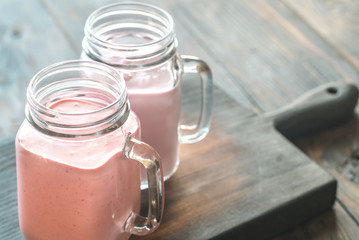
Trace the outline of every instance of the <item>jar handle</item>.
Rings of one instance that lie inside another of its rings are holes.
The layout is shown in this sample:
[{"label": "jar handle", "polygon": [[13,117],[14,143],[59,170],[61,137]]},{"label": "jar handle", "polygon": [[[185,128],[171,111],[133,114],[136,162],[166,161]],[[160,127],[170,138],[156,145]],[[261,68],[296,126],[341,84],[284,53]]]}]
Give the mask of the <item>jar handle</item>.
[{"label": "jar handle", "polygon": [[201,140],[208,134],[210,125],[211,113],[213,98],[213,86],[212,73],[207,63],[200,59],[192,56],[180,55],[183,63],[183,73],[196,73],[200,76],[201,84],[201,108],[199,118],[197,123],[193,125],[180,125],[179,140],[182,143],[193,143],[197,142]]},{"label": "jar handle", "polygon": [[164,204],[164,189],[163,172],[158,153],[149,145],[134,138],[129,134],[126,139],[126,142],[123,153],[126,158],[139,161],[146,169],[148,181],[148,195],[149,201],[148,216],[144,217],[132,212],[126,221],[125,226],[125,231],[135,235],[145,235],[150,233],[157,229],[162,219]]}]

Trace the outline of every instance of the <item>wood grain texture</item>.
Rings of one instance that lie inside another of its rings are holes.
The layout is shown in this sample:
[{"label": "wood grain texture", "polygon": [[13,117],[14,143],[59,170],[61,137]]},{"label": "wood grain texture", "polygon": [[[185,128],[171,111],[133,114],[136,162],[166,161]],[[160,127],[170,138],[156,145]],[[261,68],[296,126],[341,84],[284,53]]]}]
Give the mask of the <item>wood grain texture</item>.
[{"label": "wood grain texture", "polygon": [[211,64],[211,59],[215,58],[217,62],[213,62],[214,69],[218,67],[227,69],[234,77],[233,81],[239,82],[240,86],[245,92],[249,99],[253,100],[254,107],[258,107],[260,111],[269,111],[284,105],[306,91],[306,86],[311,88],[321,83],[339,80],[344,81],[358,81],[358,74],[350,68],[346,62],[339,60],[337,54],[314,32],[304,24],[283,5],[276,1],[193,1],[188,8],[189,1],[182,1],[178,6],[183,8],[178,13],[177,18],[212,58],[208,58]]},{"label": "wood grain texture", "polygon": [[22,0],[2,0],[0,3],[0,104],[0,139],[2,139],[14,136],[20,124],[24,118],[24,108],[26,100],[26,89],[30,80],[36,72],[50,64],[67,59],[71,59],[75,56],[72,48],[64,37],[62,33],[42,5],[36,0],[20,1]]},{"label": "wood grain texture", "polygon": [[338,240],[348,240],[357,239],[359,235],[359,229],[357,225],[347,214],[345,210],[337,202],[333,209],[324,213],[321,215],[311,220],[305,225],[299,226],[284,234],[280,237],[273,238],[272,240],[288,240],[321,239],[325,240],[329,239]]},{"label": "wood grain texture", "polygon": [[296,141],[299,147],[309,155],[312,159],[338,179],[339,185],[337,196],[339,201],[344,205],[346,210],[355,220],[359,226],[359,194],[358,190],[359,186],[359,164],[358,157],[359,141],[358,137],[359,131],[359,113],[357,109],[356,117],[346,124],[340,127],[322,133],[318,135],[300,139]]},{"label": "wood grain texture", "polygon": [[306,0],[302,1],[288,0],[282,0],[288,7],[321,36],[324,41],[327,41],[339,55],[358,71],[359,71],[359,50],[357,41],[359,38],[359,2],[354,0],[324,0],[314,1]]},{"label": "wood grain texture", "polygon": [[16,240],[23,239],[19,229],[17,204],[17,196],[16,177],[15,154],[15,148],[13,139],[9,140],[0,141],[0,210],[1,214],[0,221],[0,239],[7,240],[13,239]]}]

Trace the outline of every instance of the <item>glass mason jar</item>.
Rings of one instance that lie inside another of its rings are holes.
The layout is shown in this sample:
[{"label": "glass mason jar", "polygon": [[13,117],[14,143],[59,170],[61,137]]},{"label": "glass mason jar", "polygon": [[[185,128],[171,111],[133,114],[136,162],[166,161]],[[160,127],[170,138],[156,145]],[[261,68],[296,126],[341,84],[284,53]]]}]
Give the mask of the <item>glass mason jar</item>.
[{"label": "glass mason jar", "polygon": [[[63,239],[79,240],[128,239],[130,234],[145,235],[156,229],[160,223],[163,209],[163,176],[158,155],[150,146],[140,141],[140,126],[137,117],[130,110],[124,81],[118,73],[108,66],[90,61],[67,61],[47,67],[34,76],[27,89],[26,119],[19,128],[16,139],[16,156],[19,216],[20,227],[26,239],[48,240]],[[149,182],[149,210],[147,218],[139,215],[140,203],[140,163],[146,168]]]},{"label": "glass mason jar", "polygon": [[[116,69],[125,79],[128,91],[131,108],[139,117],[142,128],[142,139],[156,149],[161,157],[165,181],[177,170],[179,162],[179,143],[192,143],[202,140],[209,132],[213,88],[212,75],[209,67],[205,62],[195,57],[185,56],[179,56],[177,52],[177,41],[174,30],[174,23],[172,18],[168,13],[157,7],[141,3],[118,3],[99,8],[88,17],[85,27],[85,36],[82,43],[82,59],[92,60],[106,64]],[[192,125],[180,125],[181,103],[181,78],[183,73],[194,73],[200,75],[201,85],[201,107],[198,122]]]}]

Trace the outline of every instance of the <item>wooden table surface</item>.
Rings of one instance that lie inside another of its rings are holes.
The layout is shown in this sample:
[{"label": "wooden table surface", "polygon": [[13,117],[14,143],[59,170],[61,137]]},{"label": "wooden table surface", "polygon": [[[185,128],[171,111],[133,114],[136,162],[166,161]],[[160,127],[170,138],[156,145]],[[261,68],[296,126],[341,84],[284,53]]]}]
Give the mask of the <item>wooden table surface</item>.
[{"label": "wooden table surface", "polygon": [[[275,111],[309,90],[324,83],[338,81],[359,84],[359,2],[346,0],[304,0],[300,1],[290,0],[242,0],[152,0],[147,2],[162,7],[172,15],[175,21],[180,54],[194,55],[206,60],[213,70],[215,84],[229,94],[235,101],[259,114]],[[99,0],[0,0],[0,140],[13,139],[18,127],[24,119],[25,90],[32,76],[47,65],[69,59],[77,59],[80,54],[84,23],[90,13],[105,4],[119,1]],[[339,127],[311,136],[296,140],[295,144],[313,160],[335,177],[339,182],[336,202],[333,209],[275,238],[280,239],[359,239],[359,122],[356,116],[349,122]],[[0,226],[0,231],[8,230],[4,226]],[[6,207],[1,201],[0,210]]]}]

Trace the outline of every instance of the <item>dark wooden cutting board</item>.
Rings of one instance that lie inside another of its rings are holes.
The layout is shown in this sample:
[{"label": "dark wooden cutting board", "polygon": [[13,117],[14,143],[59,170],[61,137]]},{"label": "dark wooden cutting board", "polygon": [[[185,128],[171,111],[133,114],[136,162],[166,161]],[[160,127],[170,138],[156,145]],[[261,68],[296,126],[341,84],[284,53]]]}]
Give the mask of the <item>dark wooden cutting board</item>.
[{"label": "dark wooden cutting board", "polygon": [[[135,239],[267,239],[315,216],[331,207],[334,203],[337,183],[335,179],[312,161],[276,130],[275,126],[291,138],[337,125],[351,117],[358,97],[358,91],[354,86],[334,83],[315,89],[283,111],[268,117],[260,117],[240,106],[218,89],[215,89],[212,127],[208,137],[200,143],[181,146],[181,161],[178,171],[166,184],[166,201],[163,222],[157,231],[146,237],[132,237]],[[193,99],[192,95],[186,98]]]},{"label": "dark wooden cutting board", "polygon": [[[349,118],[357,100],[357,91],[335,94],[333,99],[321,95],[317,100],[306,101],[310,108],[304,104],[295,105],[293,110],[270,117],[260,117],[239,105],[220,90],[215,87],[212,124],[210,134],[202,141],[195,144],[181,146],[181,162],[177,172],[165,185],[166,199],[163,222],[157,231],[145,237],[130,237],[133,239],[267,239],[296,225],[330,208],[334,202],[337,182],[334,178],[315,164],[275,129],[274,121],[278,128],[284,126],[283,132],[293,137],[308,129],[312,131],[320,127],[328,127]],[[16,179],[14,145],[13,140],[1,143],[0,150],[0,239],[22,239],[17,219]],[[333,112],[340,111],[340,118],[323,122],[320,118]],[[199,93],[195,91],[184,91],[184,100],[192,101]],[[306,123],[306,127],[300,128],[301,123],[308,121],[315,123],[322,121],[321,126]],[[317,116],[310,111],[314,107],[317,111],[324,111]],[[288,126],[287,119],[293,119]],[[187,104],[191,109],[195,104]]]}]

